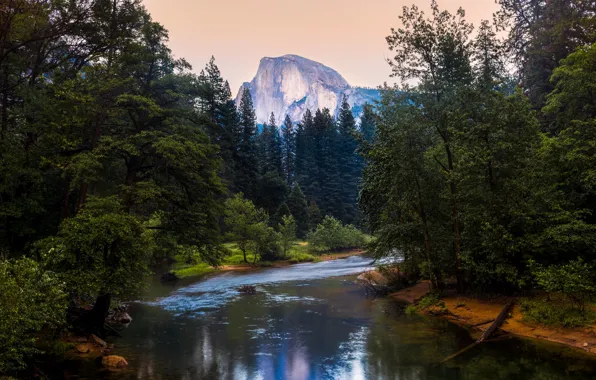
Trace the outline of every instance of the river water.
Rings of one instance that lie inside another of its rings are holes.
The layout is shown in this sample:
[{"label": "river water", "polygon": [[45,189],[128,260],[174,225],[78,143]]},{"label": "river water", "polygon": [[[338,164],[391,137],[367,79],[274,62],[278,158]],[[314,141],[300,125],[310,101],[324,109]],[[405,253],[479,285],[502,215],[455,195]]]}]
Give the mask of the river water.
[{"label": "river water", "polygon": [[[414,380],[423,379],[596,379],[596,363],[585,356],[563,346],[519,339],[484,344],[443,365],[438,362],[473,342],[466,330],[440,319],[404,314],[403,306],[391,300],[367,298],[361,288],[354,283],[356,275],[369,267],[371,259],[352,257],[347,259],[246,272],[228,272],[174,285],[152,284],[146,295],[129,307],[133,322],[122,330],[123,337],[111,340],[116,344],[115,354],[126,356],[130,368],[117,374],[99,370],[96,364],[84,365],[74,369],[75,374],[85,378],[136,379],[390,379]],[[257,285],[257,295],[241,295],[235,290],[241,285]]]}]

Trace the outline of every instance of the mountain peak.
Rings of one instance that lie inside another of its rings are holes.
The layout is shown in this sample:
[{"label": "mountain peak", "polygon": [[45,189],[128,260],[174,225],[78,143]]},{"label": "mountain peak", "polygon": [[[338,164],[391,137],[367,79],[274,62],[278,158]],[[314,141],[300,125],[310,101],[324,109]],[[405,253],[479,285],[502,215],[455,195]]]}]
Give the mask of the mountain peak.
[{"label": "mountain peak", "polygon": [[275,113],[278,120],[283,120],[287,114],[294,121],[300,120],[306,109],[315,110],[319,108],[329,108],[334,114],[338,110],[343,96],[345,95],[352,106],[359,107],[365,102],[371,102],[378,97],[378,93],[364,92],[357,88],[352,88],[344,78],[335,70],[318,62],[296,55],[289,54],[279,57],[265,57],[261,59],[257,73],[251,82],[245,83],[241,86],[237,99],[238,102],[242,91],[245,87],[250,90],[256,111],[257,121],[262,123],[267,121],[271,112]]}]

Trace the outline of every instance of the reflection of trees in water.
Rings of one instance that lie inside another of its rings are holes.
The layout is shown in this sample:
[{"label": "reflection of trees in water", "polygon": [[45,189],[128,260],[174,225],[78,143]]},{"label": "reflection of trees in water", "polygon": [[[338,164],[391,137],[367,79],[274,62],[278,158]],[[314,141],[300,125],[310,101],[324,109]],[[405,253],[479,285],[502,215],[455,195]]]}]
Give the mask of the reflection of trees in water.
[{"label": "reflection of trees in water", "polygon": [[[433,380],[520,379],[592,379],[586,375],[595,370],[593,361],[581,360],[522,341],[511,341],[484,344],[445,365],[435,364],[472,341],[466,331],[439,319],[405,315],[389,300],[370,301],[346,291],[347,287],[335,280],[304,287],[285,285],[272,286],[254,296],[239,297],[218,310],[201,315],[174,317],[168,311],[145,305],[132,305],[135,319],[125,333],[128,348],[117,341],[117,353],[130,359],[131,365],[136,371],[134,378],[151,379],[211,379],[254,378],[259,375],[266,379],[356,378],[360,375],[367,379]],[[336,291],[343,286],[344,292]],[[315,298],[309,302],[305,297]]]},{"label": "reflection of trees in water", "polygon": [[481,345],[475,353],[466,356],[452,365],[461,365],[462,379],[469,380],[481,378],[489,380],[506,379],[551,380],[569,379],[574,380],[588,380],[593,379],[596,372],[596,363],[583,354],[578,354],[567,347],[541,343],[535,344],[530,341],[516,339],[509,341]]},{"label": "reflection of trees in water", "polygon": [[[593,379],[596,368],[596,363],[586,357],[580,358],[562,354],[559,346],[536,345],[529,341],[515,339],[510,341],[486,343],[476,347],[471,351],[444,365],[437,364],[448,355],[457,351],[471,341],[464,331],[437,318],[428,318],[425,322],[421,316],[387,316],[383,313],[377,313],[378,317],[371,329],[366,346],[367,353],[366,370],[367,378],[411,380],[425,379],[490,380],[518,379],[531,380],[559,380],[563,379],[582,380]],[[572,352],[565,348],[565,352]]]},{"label": "reflection of trees in water", "polygon": [[366,347],[367,356],[366,365],[367,378],[413,380],[433,378],[448,379],[459,379],[457,372],[451,369],[434,365],[451,352],[455,352],[469,342],[470,338],[444,321],[437,319],[424,320],[424,317],[403,315],[402,310],[394,310],[399,306],[391,301],[379,302],[379,308],[384,309],[377,312],[375,322],[371,327],[370,333],[367,338]]}]

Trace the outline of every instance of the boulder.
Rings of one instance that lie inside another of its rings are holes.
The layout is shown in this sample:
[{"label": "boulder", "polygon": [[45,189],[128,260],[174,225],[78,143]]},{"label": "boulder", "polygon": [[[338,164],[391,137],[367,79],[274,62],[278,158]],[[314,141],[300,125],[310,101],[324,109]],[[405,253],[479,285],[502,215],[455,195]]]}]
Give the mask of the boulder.
[{"label": "boulder", "polygon": [[83,344],[78,344],[76,347],[76,351],[79,353],[84,354],[89,353],[91,350],[89,344],[81,343]]},{"label": "boulder", "polygon": [[124,357],[113,355],[107,355],[109,356],[104,356],[102,359],[102,365],[108,369],[113,370],[119,370],[127,368],[128,364],[128,363]]},{"label": "boulder", "polygon": [[256,287],[251,285],[245,285],[239,288],[238,287],[238,291],[244,294],[248,294],[251,295],[256,294]]},{"label": "boulder", "polygon": [[89,341],[96,345],[100,346],[104,348],[107,347],[107,343],[105,341],[93,334],[91,334],[89,338]]},{"label": "boulder", "polygon": [[127,324],[131,322],[133,320],[132,319],[129,314],[124,311],[122,311],[117,313],[116,313],[113,319],[115,322],[123,324]]}]

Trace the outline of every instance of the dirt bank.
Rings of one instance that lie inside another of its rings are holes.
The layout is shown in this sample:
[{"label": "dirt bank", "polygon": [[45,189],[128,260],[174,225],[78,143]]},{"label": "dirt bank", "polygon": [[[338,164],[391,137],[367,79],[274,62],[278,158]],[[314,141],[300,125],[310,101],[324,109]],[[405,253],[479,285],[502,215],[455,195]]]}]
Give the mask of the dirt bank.
[{"label": "dirt bank", "polygon": [[[522,314],[518,305],[515,305],[509,317],[501,327],[502,331],[521,337],[544,340],[563,344],[596,354],[596,324],[586,328],[571,329],[567,328],[553,328],[536,325],[532,325],[522,321]],[[501,297],[490,299],[482,299],[452,295],[441,298],[447,309],[447,313],[440,317],[467,328],[478,334],[487,329],[506,303],[517,299],[508,297]],[[410,303],[414,303],[430,291],[430,286],[428,282],[422,282],[411,287],[392,294],[391,297],[397,300]]]}]

